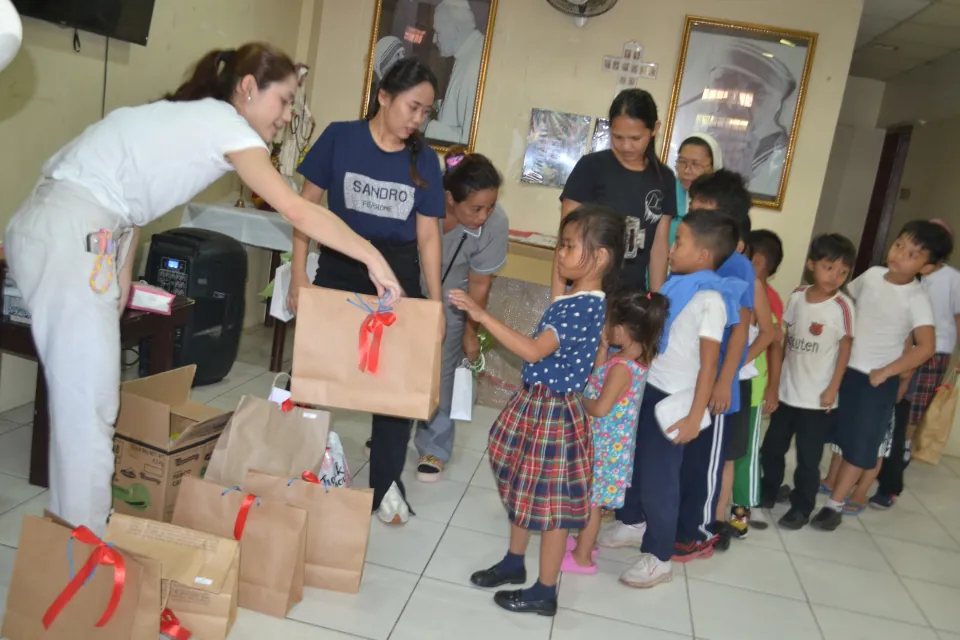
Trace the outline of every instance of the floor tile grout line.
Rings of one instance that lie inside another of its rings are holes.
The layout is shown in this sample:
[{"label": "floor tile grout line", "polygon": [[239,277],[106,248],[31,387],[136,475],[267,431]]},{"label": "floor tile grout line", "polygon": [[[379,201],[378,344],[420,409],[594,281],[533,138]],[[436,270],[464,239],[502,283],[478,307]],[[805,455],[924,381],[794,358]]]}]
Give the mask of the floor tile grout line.
[{"label": "floor tile grout line", "polygon": [[[931,621],[924,610],[920,605],[915,596],[903,581],[903,578],[896,569],[877,540],[869,530],[867,532],[871,541],[884,559],[896,577],[898,583],[908,596],[927,624],[929,628],[934,628]],[[864,525],[864,530],[868,529]]]},{"label": "floor tile grout line", "polygon": [[[387,640],[391,638],[416,591],[423,579],[425,572],[429,566],[450,525],[451,522],[460,506],[470,487],[470,483],[466,483],[465,488],[444,527],[443,533],[438,539],[437,543],[419,574],[417,580],[392,626],[387,636]],[[477,468],[474,472],[474,476],[471,476],[471,481],[476,474],[482,461],[482,456]],[[447,482],[454,482],[449,480]]]},{"label": "floor tile grout line", "polygon": [[795,562],[793,555],[789,550],[778,520],[774,515],[770,509],[765,509],[770,518],[770,528],[774,528],[787,556],[801,590],[804,594],[804,598],[822,639],[827,638],[825,634],[803,581]]}]

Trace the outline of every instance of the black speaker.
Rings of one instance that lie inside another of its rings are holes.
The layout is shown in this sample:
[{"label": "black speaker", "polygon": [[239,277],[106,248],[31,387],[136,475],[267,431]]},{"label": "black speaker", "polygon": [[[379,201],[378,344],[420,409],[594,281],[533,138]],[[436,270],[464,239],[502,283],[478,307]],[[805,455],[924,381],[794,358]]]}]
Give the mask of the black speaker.
[{"label": "black speaker", "polygon": [[[197,364],[194,386],[213,384],[223,379],[236,361],[243,324],[247,270],[247,255],[243,244],[226,235],[202,229],[178,228],[153,235],[147,262],[146,281],[169,292],[196,300],[190,321],[175,337],[174,366]],[[141,375],[148,366],[150,355],[141,353]]]}]

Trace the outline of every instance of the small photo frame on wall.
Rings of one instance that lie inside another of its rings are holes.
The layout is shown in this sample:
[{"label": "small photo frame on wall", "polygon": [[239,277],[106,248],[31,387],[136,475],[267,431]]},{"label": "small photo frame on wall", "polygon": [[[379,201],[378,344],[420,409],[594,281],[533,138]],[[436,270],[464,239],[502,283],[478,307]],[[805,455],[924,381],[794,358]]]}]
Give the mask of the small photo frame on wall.
[{"label": "small photo frame on wall", "polygon": [[782,208],[817,41],[815,33],[687,16],[676,78],[666,126],[662,160],[674,166],[682,141],[695,132],[712,134],[720,146],[723,167],[744,174],[755,205],[778,210]]},{"label": "small photo frame on wall", "polygon": [[376,0],[368,57],[367,73],[360,116],[365,119],[372,110],[377,97],[381,79],[392,64],[405,57],[416,57],[430,67],[436,75],[439,83],[431,113],[422,130],[429,144],[440,152],[458,143],[474,150],[495,21],[498,0]]},{"label": "small photo frame on wall", "polygon": [[587,151],[593,117],[538,109],[532,109],[521,178],[521,182],[543,186],[562,188],[577,162]]}]

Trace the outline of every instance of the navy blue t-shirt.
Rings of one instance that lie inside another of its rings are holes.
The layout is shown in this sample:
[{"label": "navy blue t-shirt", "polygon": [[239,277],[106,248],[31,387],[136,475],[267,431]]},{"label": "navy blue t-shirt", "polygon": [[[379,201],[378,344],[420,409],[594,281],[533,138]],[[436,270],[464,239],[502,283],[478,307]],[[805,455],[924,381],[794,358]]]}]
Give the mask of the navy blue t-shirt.
[{"label": "navy blue t-shirt", "polygon": [[[756,275],[751,261],[740,253],[734,252],[717,270],[717,274],[723,277],[729,277],[738,279],[747,283],[747,287],[744,292],[740,301],[741,308],[753,309],[755,301],[755,283]],[[748,345],[745,345],[740,360],[732,385],[731,405],[727,415],[735,413],[739,410],[741,400],[739,392],[740,387],[739,378],[740,369],[745,365]],[[721,344],[721,367],[733,326],[728,326],[725,330],[723,340]],[[749,403],[749,398],[745,399]]]},{"label": "navy blue t-shirt", "polygon": [[424,143],[417,159],[417,167],[420,177],[427,183],[426,187],[415,186],[411,177],[409,151],[386,152],[378,147],[371,134],[368,120],[332,123],[327,127],[305,157],[298,170],[305,178],[328,193],[328,207],[359,235],[369,240],[382,239],[404,242],[416,241],[416,214],[437,218],[445,217],[445,198],[439,161],[434,151]]}]

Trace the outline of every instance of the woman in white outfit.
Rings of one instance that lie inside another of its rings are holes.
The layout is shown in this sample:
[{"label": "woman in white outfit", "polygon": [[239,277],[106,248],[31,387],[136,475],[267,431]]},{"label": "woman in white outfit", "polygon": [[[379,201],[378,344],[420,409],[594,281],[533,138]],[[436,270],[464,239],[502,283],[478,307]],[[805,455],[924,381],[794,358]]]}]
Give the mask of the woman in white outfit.
[{"label": "woman in white outfit", "polygon": [[33,338],[45,371],[50,400],[50,510],[71,523],[86,526],[102,536],[110,510],[114,424],[119,408],[120,358],[119,318],[128,299],[139,228],[185,203],[232,169],[299,231],[365,264],[376,288],[398,298],[402,289],[378,250],[350,230],[337,216],[295,194],[271,163],[267,146],[288,123],[298,81],[294,63],[283,53],[265,44],[248,44],[236,50],[213,51],[200,60],[188,81],[159,102],[116,110],[92,126],[47,161],[33,194],[21,205],[6,230],[5,244],[7,263],[31,313]]}]

